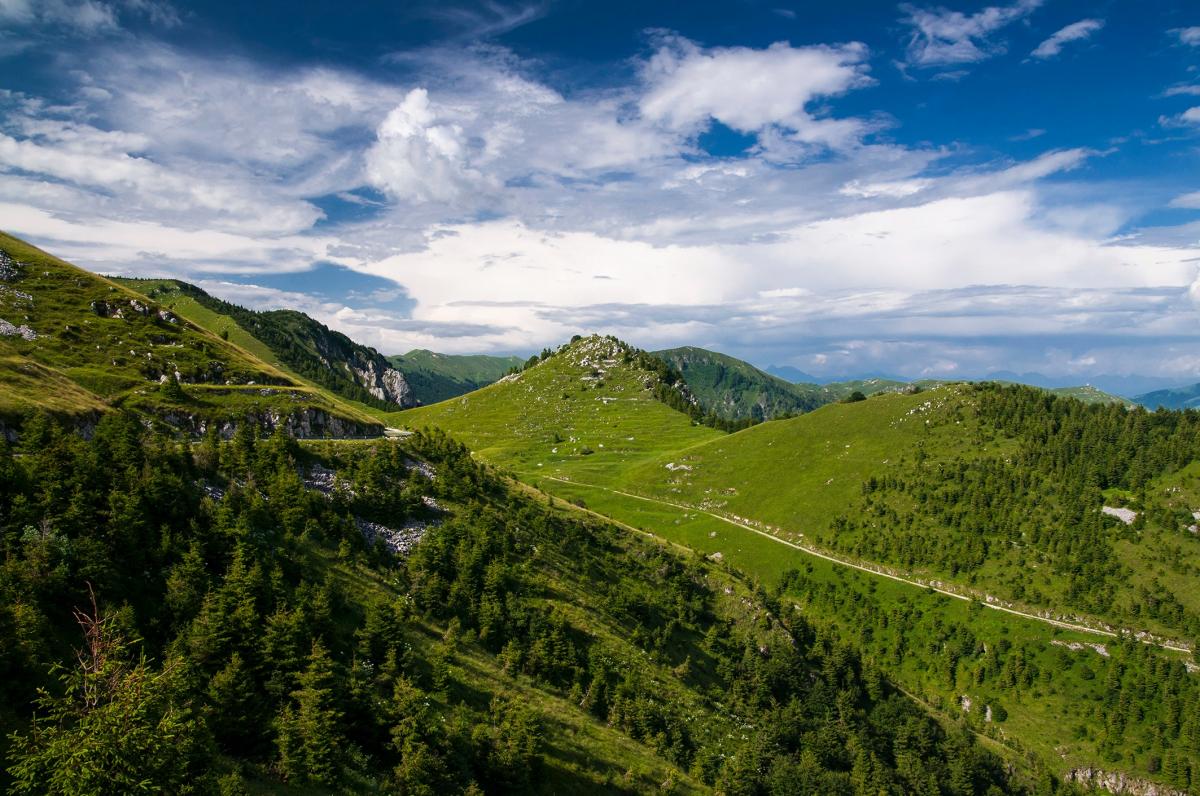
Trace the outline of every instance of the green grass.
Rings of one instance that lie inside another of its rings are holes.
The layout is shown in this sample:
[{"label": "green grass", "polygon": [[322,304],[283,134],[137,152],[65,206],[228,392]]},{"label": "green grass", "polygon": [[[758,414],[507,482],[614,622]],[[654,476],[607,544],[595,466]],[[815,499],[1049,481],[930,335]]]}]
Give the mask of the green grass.
[{"label": "green grass", "polygon": [[153,298],[192,323],[217,335],[281,370],[295,376],[285,364],[280,361],[272,349],[242,328],[234,319],[208,308],[180,289],[179,283],[172,279],[136,279],[115,277],[113,281]]}]

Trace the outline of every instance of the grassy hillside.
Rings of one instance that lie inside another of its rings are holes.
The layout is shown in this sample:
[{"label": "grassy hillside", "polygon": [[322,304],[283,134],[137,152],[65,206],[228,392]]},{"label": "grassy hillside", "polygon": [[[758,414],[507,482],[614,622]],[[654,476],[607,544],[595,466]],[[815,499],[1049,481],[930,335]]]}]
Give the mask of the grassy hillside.
[{"label": "grassy hillside", "polygon": [[1155,391],[1137,396],[1132,401],[1151,410],[1162,408],[1169,409],[1195,409],[1200,408],[1200,384]]},{"label": "grassy hillside", "polygon": [[481,355],[449,355],[418,349],[403,355],[396,355],[388,358],[392,366],[403,372],[417,400],[424,405],[432,404],[470,392],[495,382],[514,368],[520,368],[525,361],[519,357],[501,357]]},{"label": "grassy hillside", "polygon": [[31,409],[40,408],[83,419],[115,407],[126,407],[193,431],[210,422],[223,422],[252,414],[262,423],[301,421],[313,428],[363,432],[373,422],[359,411],[338,404],[255,354],[189,321],[162,304],[121,285],[78,268],[10,236],[0,233],[0,395],[0,421],[11,427]]},{"label": "grassy hillside", "polygon": [[815,385],[793,384],[766,373],[741,360],[715,352],[692,346],[652,352],[683,375],[692,393],[705,411],[710,411],[727,420],[761,420],[810,411],[828,401]]},{"label": "grassy hillside", "polygon": [[[1200,599],[1180,581],[1173,588],[1159,571],[1166,558],[1180,574],[1200,573],[1200,539],[1188,531],[1191,510],[1200,509],[1200,496],[1190,484],[1169,497],[1153,488],[1153,478],[1170,476],[1180,464],[1200,457],[1191,421],[1172,431],[1097,405],[1089,422],[1086,407],[1072,402],[1045,403],[1032,388],[948,385],[913,395],[881,394],[863,403],[831,405],[811,414],[666,455],[632,470],[621,481],[621,485],[751,518],[820,547],[931,578],[940,578],[994,597],[1060,613],[1089,615],[1113,624],[1145,628],[1187,639],[1200,635]],[[1009,408],[1023,401],[1049,423],[1074,423],[1060,414],[1067,411],[1081,423],[1128,425],[1131,444],[1147,447],[1159,433],[1171,437],[1160,445],[1179,450],[1178,458],[1155,466],[1099,448],[1092,455],[1104,457],[1110,486],[1090,487],[1059,467],[1043,472],[1027,450],[1031,444],[1045,446],[1030,429],[1007,426]],[[1135,506],[1141,519],[1136,531],[1099,513],[1105,503]],[[1173,607],[1148,613],[1145,589]],[[1141,477],[1144,485],[1130,490],[1131,480]]]},{"label": "grassy hillside", "polygon": [[393,368],[383,356],[373,349],[359,344],[302,313],[291,310],[253,311],[211,296],[199,288],[179,280],[114,278],[116,282],[142,292],[178,312],[193,322],[244,347],[258,356],[314,385],[341,397],[376,409],[387,410],[415,404],[415,398],[403,374]]}]

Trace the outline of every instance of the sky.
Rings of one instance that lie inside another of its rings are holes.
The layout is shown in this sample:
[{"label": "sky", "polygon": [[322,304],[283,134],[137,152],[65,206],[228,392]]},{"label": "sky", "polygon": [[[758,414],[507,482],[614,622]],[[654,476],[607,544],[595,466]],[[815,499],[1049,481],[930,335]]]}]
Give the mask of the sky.
[{"label": "sky", "polygon": [[0,0],[0,226],[90,270],[111,274],[178,277],[246,307],[299,309],[389,355],[423,347],[449,353],[527,353],[586,332],[612,333],[646,350],[693,344],[828,379],[879,373],[910,377],[977,378],[1000,371],[1042,374],[1076,384],[1124,375],[1143,385],[1200,381],[1200,6],[1190,2],[795,2],[342,2],[171,3],[166,0]]}]

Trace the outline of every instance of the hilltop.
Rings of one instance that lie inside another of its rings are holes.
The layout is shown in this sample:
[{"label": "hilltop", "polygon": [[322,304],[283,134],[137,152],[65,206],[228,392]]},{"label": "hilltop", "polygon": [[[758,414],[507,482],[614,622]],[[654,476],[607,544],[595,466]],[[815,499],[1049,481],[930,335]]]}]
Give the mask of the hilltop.
[{"label": "hilltop", "polygon": [[416,348],[406,354],[387,357],[392,366],[402,372],[414,396],[420,404],[432,404],[476,390],[493,383],[514,369],[519,369],[526,361],[519,357],[502,357],[482,355],[449,355]]},{"label": "hilltop", "polygon": [[475,392],[428,407],[420,407],[389,416],[389,423],[415,428],[434,425],[452,432],[483,458],[527,473],[543,467],[588,470],[622,467],[660,451],[721,436],[719,431],[696,424],[690,415],[660,400],[664,390],[679,403],[691,405],[683,392],[663,381],[662,373],[652,367],[658,361],[613,338],[594,336],[578,339],[534,361],[519,372]]},{"label": "hilltop", "polygon": [[265,426],[285,425],[300,436],[377,434],[381,427],[361,410],[335,400],[240,346],[188,320],[159,301],[63,261],[10,236],[0,233],[0,421],[10,432],[31,409],[41,408],[83,424],[92,424],[101,414],[116,409],[129,410],[196,434],[215,422],[231,433],[232,423],[248,417]]}]

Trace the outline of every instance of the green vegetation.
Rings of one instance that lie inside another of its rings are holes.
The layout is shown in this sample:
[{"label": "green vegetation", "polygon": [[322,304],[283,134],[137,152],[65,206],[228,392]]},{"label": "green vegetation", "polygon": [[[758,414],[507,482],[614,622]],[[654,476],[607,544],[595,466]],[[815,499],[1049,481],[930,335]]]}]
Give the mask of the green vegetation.
[{"label": "green vegetation", "polygon": [[91,274],[0,232],[0,331],[0,426],[18,427],[29,410],[40,408],[81,424],[93,424],[98,414],[116,407],[135,409],[179,427],[194,428],[251,417],[258,423],[296,422],[328,432],[361,433],[379,426],[357,409],[334,400],[245,349],[193,323],[162,304],[107,279]]},{"label": "green vegetation", "polygon": [[[603,416],[595,409],[627,398],[607,385],[636,385],[644,376],[615,358],[590,385],[592,401],[561,403],[564,385],[589,377],[583,349],[600,344],[593,338],[572,344],[514,379],[443,405],[398,416],[401,421],[441,426],[467,442],[481,456],[558,496],[723,560],[833,625],[902,686],[947,715],[963,719],[1023,760],[1035,760],[1062,774],[1076,768],[1114,770],[1187,789],[1196,783],[1196,729],[1177,720],[1176,705],[1197,703],[1196,676],[1186,672],[1179,653],[1059,628],[853,570],[783,546],[782,540],[920,579],[1032,613],[1051,612],[1070,620],[1153,631],[1190,645],[1198,635],[1195,578],[1200,571],[1200,547],[1191,513],[1200,507],[1200,422],[1195,415],[1149,414],[1112,403],[1086,404],[1032,388],[929,384],[921,392],[885,393],[721,436],[671,419],[655,407],[647,387],[625,413]],[[1102,504],[1137,512],[1131,526],[1100,513]],[[621,446],[622,421],[643,420],[635,440]],[[977,705],[974,714],[959,707],[964,694]],[[1076,721],[1064,738],[1060,716]]]},{"label": "green vegetation", "polygon": [[402,372],[416,399],[423,405],[432,404],[474,391],[495,382],[505,375],[521,367],[523,360],[518,357],[503,357],[480,355],[449,355],[418,349],[405,354],[387,357],[391,365]]},{"label": "green vegetation", "polygon": [[730,421],[748,420],[759,421],[810,411],[829,401],[815,385],[793,384],[764,372],[736,358],[696,347],[684,347],[652,352],[682,375],[701,408]]},{"label": "green vegetation", "polygon": [[[279,433],[263,440],[246,424],[226,443],[211,433],[197,446],[150,432],[131,414],[109,413],[88,442],[41,415],[31,418],[16,451],[0,444],[0,721],[6,725],[6,787],[14,793],[215,792],[373,793],[647,792],[981,794],[1022,790],[998,759],[963,729],[946,729],[896,690],[846,644],[721,568],[511,487],[439,433],[366,443],[298,443]],[[395,555],[397,531],[418,525],[423,536],[407,556]]]},{"label": "green vegetation", "polygon": [[253,311],[211,296],[199,288],[177,280],[116,278],[116,282],[137,290],[169,307],[194,323],[237,343],[258,356],[337,396],[380,410],[387,410],[416,404],[412,392],[403,375],[391,367],[387,359],[373,349],[359,344],[304,314],[293,310]]}]

